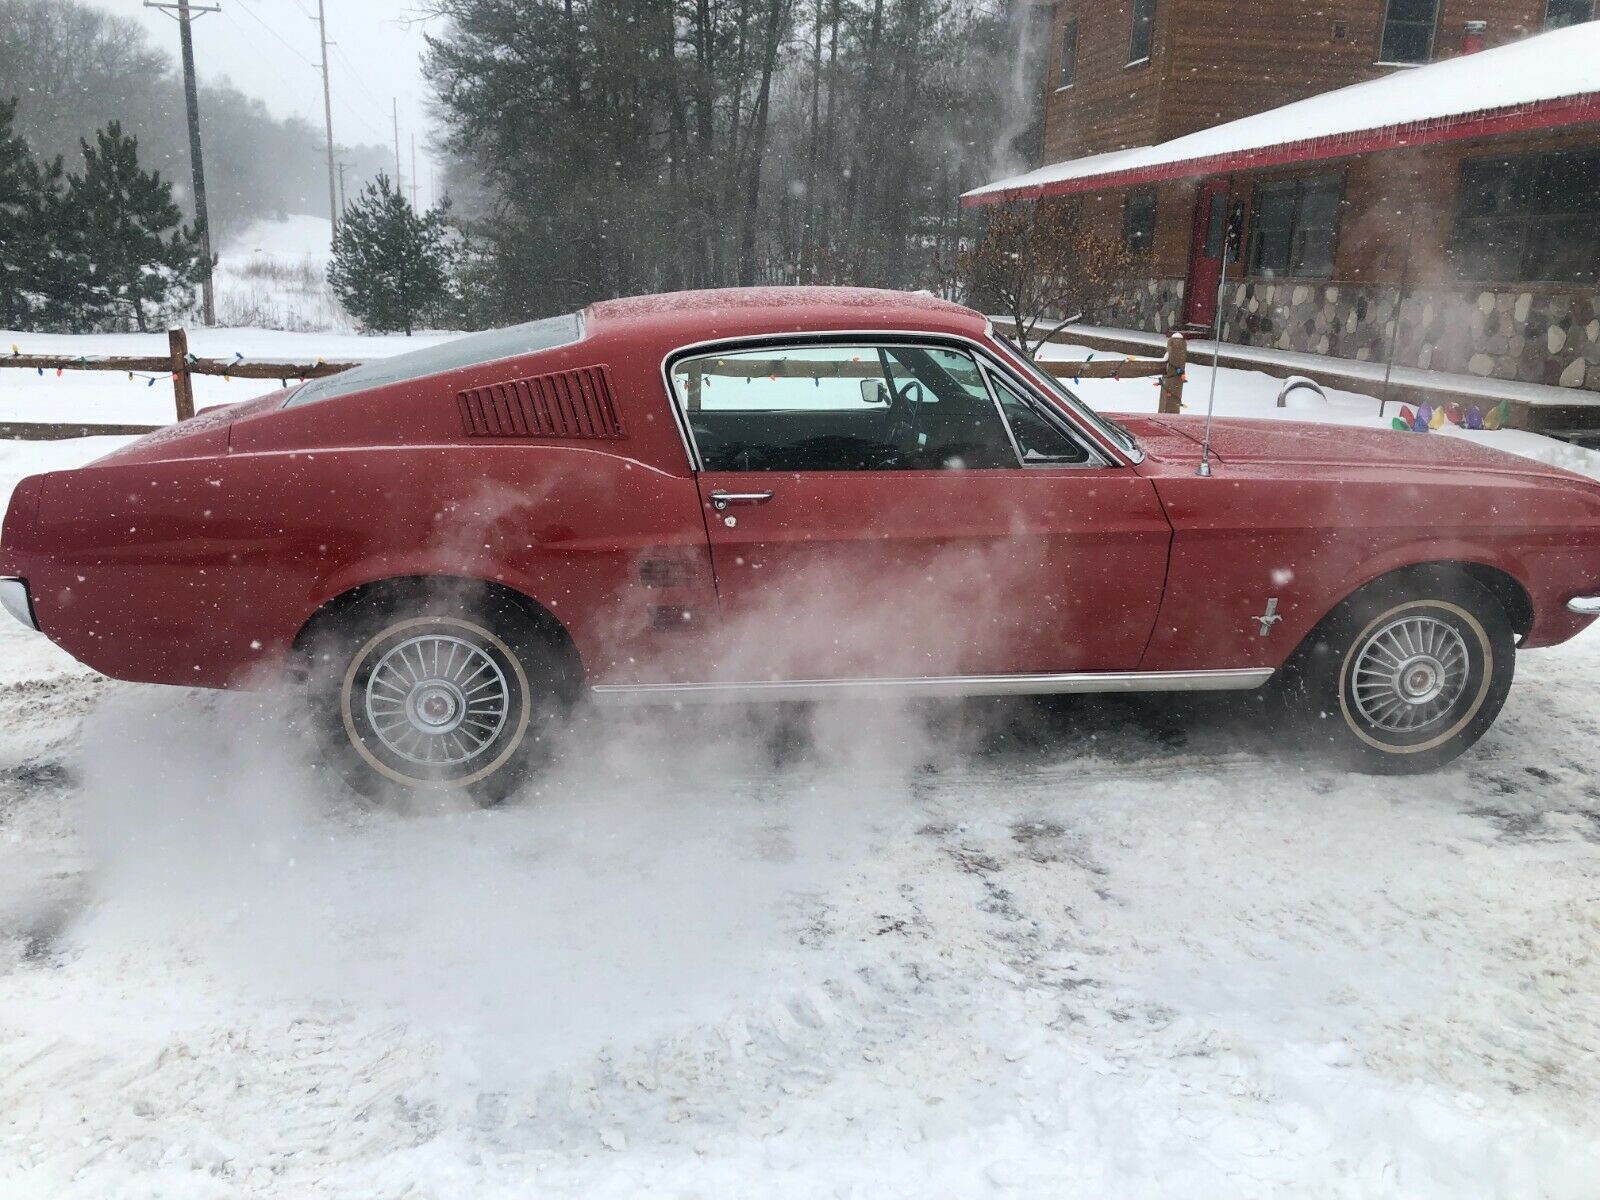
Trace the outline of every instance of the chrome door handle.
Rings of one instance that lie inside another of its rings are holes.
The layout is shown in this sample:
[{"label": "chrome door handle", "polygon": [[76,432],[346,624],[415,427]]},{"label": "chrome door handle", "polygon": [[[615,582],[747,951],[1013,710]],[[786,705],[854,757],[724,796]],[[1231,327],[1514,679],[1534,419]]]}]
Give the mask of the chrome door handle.
[{"label": "chrome door handle", "polygon": [[772,500],[774,493],[770,491],[737,493],[717,490],[710,493],[710,498],[714,509],[719,512],[725,511],[731,504],[762,504]]}]

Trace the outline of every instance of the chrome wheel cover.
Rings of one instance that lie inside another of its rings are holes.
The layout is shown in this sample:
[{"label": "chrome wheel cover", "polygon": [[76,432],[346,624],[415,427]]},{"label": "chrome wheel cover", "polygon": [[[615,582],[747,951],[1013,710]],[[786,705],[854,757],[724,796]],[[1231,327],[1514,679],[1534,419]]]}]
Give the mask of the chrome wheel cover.
[{"label": "chrome wheel cover", "polygon": [[1374,728],[1391,733],[1409,734],[1424,729],[1451,712],[1466,688],[1471,662],[1465,641],[1455,626],[1431,616],[1411,615],[1392,620],[1371,634],[1358,648],[1351,677],[1351,695],[1362,718]]},{"label": "chrome wheel cover", "polygon": [[374,666],[366,682],[364,703],[366,721],[385,748],[397,757],[419,765],[453,767],[471,761],[490,747],[504,730],[510,709],[511,690],[504,672],[484,650],[459,636],[428,632],[407,639],[390,648]]}]

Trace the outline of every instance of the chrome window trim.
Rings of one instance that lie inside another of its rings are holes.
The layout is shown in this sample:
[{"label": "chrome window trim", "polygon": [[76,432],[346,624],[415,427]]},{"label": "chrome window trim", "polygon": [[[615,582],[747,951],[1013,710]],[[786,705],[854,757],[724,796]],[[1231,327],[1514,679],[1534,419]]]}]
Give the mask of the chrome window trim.
[{"label": "chrome window trim", "polygon": [[[1115,465],[1106,461],[1092,445],[1077,435],[1077,427],[1062,417],[1069,432],[1067,436],[1085,452],[1088,461],[1080,462],[1050,461],[1030,462],[1026,457],[997,393],[995,378],[1008,385],[1024,402],[1038,410],[1041,400],[1033,391],[1002,370],[991,360],[980,359],[979,366],[997,406],[1022,468],[1032,470],[1102,468]],[[1053,407],[1039,413],[1048,424],[1052,415],[1061,416]]]},{"label": "chrome window trim", "polygon": [[1158,672],[1080,672],[1037,674],[821,679],[591,685],[589,691],[594,702],[607,706],[670,703],[723,703],[748,701],[797,701],[860,697],[901,696],[937,697],[1249,690],[1265,684],[1274,674],[1272,667]]},{"label": "chrome window trim", "polygon": [[[1144,453],[1136,444],[1134,455],[1124,451],[1078,413],[1076,407],[1066,408],[1055,403],[1053,397],[1042,395],[1037,386],[994,351],[1004,344],[993,338],[992,324],[986,322],[985,333],[993,340],[987,343],[959,334],[893,329],[849,329],[749,335],[732,338],[717,338],[679,345],[663,356],[660,367],[661,380],[679,432],[690,471],[697,474],[705,471],[685,410],[672,383],[671,368],[681,358],[717,350],[755,349],[767,346],[799,346],[834,343],[856,339],[871,339],[873,344],[958,347],[971,354],[979,361],[980,371],[986,363],[1010,380],[1025,396],[1045,403],[1051,411],[1062,415],[1099,461],[1083,464],[1035,464],[1056,469],[1077,469],[1131,466],[1143,461]],[[1015,449],[1015,440],[1001,410],[1000,417]],[[998,398],[989,387],[992,402],[999,406]],[[1083,403],[1071,396],[1074,407]]]},{"label": "chrome window trim", "polygon": [[[1132,466],[1144,462],[1147,454],[1130,433],[1126,435],[1132,444],[1131,448],[1122,448],[1120,441],[1105,434],[1101,427],[1114,428],[1109,420],[1095,412],[1057,378],[1027,358],[1007,339],[999,334],[991,321],[986,323],[986,335],[996,346],[1000,347],[1015,373],[1019,371],[1029,382],[1026,389],[1036,397],[1040,396],[1039,386],[1031,379],[1035,373],[1050,378],[1066,402],[1065,411],[1075,418],[1074,427],[1086,426],[1095,433],[1096,444],[1108,444],[1114,449],[1116,457]],[[1062,411],[1062,406],[1057,404],[1057,394],[1053,391],[1043,396],[1052,409]]]}]

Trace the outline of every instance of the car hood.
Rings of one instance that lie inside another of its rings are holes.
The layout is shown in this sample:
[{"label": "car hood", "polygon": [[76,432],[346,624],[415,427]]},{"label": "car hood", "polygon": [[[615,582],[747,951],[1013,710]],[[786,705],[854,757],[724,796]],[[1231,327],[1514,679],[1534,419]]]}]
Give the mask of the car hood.
[{"label": "car hood", "polygon": [[[1227,465],[1340,466],[1413,470],[1465,470],[1506,475],[1555,477],[1592,483],[1588,478],[1537,461],[1454,436],[1268,419],[1215,418],[1210,439],[1214,459]],[[1200,416],[1158,416],[1123,420],[1155,458],[1191,458],[1199,453],[1205,422]]]}]

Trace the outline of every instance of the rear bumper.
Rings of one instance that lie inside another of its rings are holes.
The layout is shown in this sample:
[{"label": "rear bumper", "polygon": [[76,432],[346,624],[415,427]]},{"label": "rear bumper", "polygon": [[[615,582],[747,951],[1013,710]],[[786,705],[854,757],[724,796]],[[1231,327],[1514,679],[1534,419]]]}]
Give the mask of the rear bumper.
[{"label": "rear bumper", "polygon": [[32,630],[38,630],[39,626],[34,616],[31,600],[25,580],[10,578],[0,578],[0,606],[17,620]]},{"label": "rear bumper", "polygon": [[1569,612],[1585,616],[1600,616],[1600,596],[1576,596],[1567,601],[1566,607]]}]

